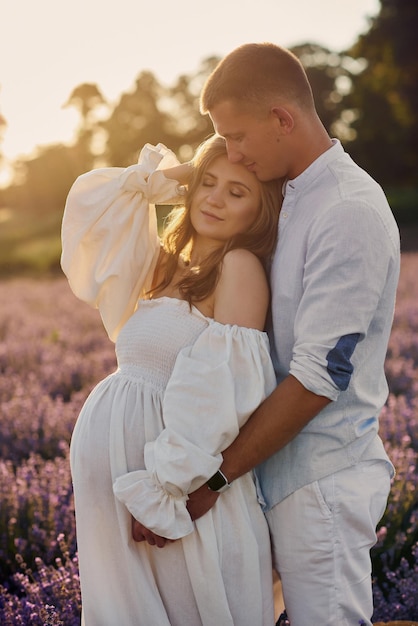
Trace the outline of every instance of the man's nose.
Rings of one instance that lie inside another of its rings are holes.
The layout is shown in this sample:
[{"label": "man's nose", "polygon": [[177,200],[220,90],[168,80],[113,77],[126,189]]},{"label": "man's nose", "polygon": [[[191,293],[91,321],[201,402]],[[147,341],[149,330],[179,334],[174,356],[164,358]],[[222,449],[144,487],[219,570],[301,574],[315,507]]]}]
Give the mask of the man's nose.
[{"label": "man's nose", "polygon": [[242,161],[243,157],[242,153],[235,147],[230,144],[227,143],[227,150],[228,160],[232,163],[238,163]]}]

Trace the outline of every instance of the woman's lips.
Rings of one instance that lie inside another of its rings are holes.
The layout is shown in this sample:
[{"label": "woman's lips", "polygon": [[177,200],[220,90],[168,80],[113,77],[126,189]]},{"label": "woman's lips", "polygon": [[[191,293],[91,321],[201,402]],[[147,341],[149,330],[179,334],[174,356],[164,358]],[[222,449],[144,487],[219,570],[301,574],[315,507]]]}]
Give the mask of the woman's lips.
[{"label": "woman's lips", "polygon": [[212,213],[208,211],[202,211],[202,214],[207,217],[211,219],[219,221],[223,221],[223,219],[215,214]]}]

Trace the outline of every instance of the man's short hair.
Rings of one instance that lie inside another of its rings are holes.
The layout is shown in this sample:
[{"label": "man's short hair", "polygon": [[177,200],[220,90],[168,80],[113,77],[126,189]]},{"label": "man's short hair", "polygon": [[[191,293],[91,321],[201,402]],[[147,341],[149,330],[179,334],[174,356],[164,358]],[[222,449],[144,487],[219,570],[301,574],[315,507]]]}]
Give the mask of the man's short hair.
[{"label": "man's short hair", "polygon": [[263,107],[279,102],[291,102],[304,109],[312,109],[314,105],[312,91],[305,71],[301,62],[293,53],[286,49],[271,43],[249,43],[238,47],[221,60],[208,78],[201,93],[200,108],[202,114],[208,113],[216,104],[228,100],[237,102],[241,108],[246,107],[253,110],[259,107]]}]

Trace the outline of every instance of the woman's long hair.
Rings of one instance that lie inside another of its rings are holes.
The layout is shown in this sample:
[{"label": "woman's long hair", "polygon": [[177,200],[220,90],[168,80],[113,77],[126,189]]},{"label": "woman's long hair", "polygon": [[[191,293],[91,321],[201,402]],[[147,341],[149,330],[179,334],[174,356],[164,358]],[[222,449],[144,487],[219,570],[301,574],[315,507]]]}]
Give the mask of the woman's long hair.
[{"label": "woman's long hair", "polygon": [[[202,301],[212,293],[219,279],[223,257],[230,249],[243,248],[253,252],[260,260],[267,272],[276,244],[278,219],[282,201],[281,190],[281,181],[259,182],[261,194],[261,204],[259,213],[251,227],[246,232],[238,234],[203,259],[198,267],[190,267],[190,272],[179,280],[177,286],[182,297],[190,303]],[[163,268],[161,282],[151,290],[156,293],[170,284],[178,267],[180,256],[186,264],[190,263],[195,233],[190,217],[190,210],[193,197],[210,163],[218,157],[227,155],[225,139],[214,134],[199,147],[193,160],[193,168],[185,198],[184,206],[174,208],[170,213],[162,237],[162,246],[167,255]]]}]

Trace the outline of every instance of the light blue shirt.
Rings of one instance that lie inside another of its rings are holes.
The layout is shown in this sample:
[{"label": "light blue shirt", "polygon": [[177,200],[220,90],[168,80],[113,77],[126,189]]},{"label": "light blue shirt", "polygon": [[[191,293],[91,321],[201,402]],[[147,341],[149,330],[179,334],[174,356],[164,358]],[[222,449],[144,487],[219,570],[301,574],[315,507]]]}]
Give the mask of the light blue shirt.
[{"label": "light blue shirt", "polygon": [[387,398],[388,389],[384,371],[384,363],[393,317],[400,262],[399,231],[382,189],[370,176],[355,164],[336,139],[332,146],[299,176],[284,185],[284,200],[280,216],[278,245],[272,266],[271,280],[272,296],[272,349],[278,383],[290,373],[312,392],[333,400],[288,445],[257,468],[257,475],[267,510],[302,486],[363,460],[382,459],[389,461],[378,433],[378,415]]}]

